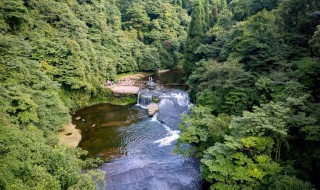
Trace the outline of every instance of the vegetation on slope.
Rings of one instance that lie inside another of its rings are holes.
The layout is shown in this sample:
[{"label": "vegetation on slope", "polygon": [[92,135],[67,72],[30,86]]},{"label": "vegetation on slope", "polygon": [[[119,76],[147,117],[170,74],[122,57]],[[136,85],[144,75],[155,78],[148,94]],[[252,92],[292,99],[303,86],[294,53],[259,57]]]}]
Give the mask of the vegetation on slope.
[{"label": "vegetation on slope", "polygon": [[[309,189],[320,187],[317,177],[319,173],[320,111],[319,107],[320,95],[320,36],[319,15],[320,5],[317,0],[302,1],[298,0],[189,0],[137,0],[133,1],[119,0],[1,0],[0,5],[0,154],[0,189],[95,189],[103,179],[103,173],[84,170],[95,165],[96,161],[79,159],[85,152],[59,145],[56,134],[64,125],[70,123],[70,110],[87,103],[90,99],[107,97],[111,94],[103,86],[106,80],[115,80],[117,74],[121,73],[172,68],[182,63],[189,76],[190,92],[196,104],[190,115],[185,117],[181,126],[183,132],[178,144],[178,151],[187,154],[196,153],[201,160],[201,173],[212,189]],[[186,148],[183,143],[193,144],[192,148]]]},{"label": "vegetation on slope", "polygon": [[[319,39],[320,3],[316,0],[305,1],[297,0],[267,1],[247,0],[243,1],[233,0],[213,0],[210,4],[205,0],[195,0],[188,36],[184,67],[189,74],[190,91],[196,105],[189,116],[185,116],[184,120],[181,126],[182,134],[177,147],[179,152],[189,155],[195,153],[201,160],[201,173],[212,189],[309,189],[320,187],[318,179],[320,166],[320,123],[319,90],[320,74]],[[192,144],[192,148],[185,148],[184,143]],[[209,17],[211,22],[206,22]]]},{"label": "vegetation on slope", "polygon": [[103,87],[106,80],[115,80],[117,74],[126,72],[145,71],[154,71],[160,68],[174,68],[181,60],[187,33],[187,27],[190,20],[186,9],[182,8],[191,6],[165,0],[151,1],[89,0],[3,0],[0,3],[0,151],[0,189],[95,189],[99,181],[103,180],[103,174],[96,172],[84,172],[85,168],[94,166],[96,161],[79,159],[85,152],[79,149],[68,148],[58,144],[57,133],[63,126],[71,122],[69,111],[86,104],[93,98],[110,98],[111,93]]}]

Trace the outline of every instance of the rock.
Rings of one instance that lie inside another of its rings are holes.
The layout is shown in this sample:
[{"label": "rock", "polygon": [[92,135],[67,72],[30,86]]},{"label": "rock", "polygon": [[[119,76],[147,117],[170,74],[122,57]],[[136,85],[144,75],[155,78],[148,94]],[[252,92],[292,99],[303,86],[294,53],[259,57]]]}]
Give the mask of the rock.
[{"label": "rock", "polygon": [[77,129],[76,129],[74,125],[71,124],[69,125],[64,126],[63,130],[59,133],[59,142],[62,144],[64,144],[70,147],[77,147],[79,143],[81,140],[81,132]]},{"label": "rock", "polygon": [[85,122],[85,119],[82,119],[83,122]]},{"label": "rock", "polygon": [[154,103],[153,103],[149,106],[148,110],[148,114],[149,116],[153,116],[159,109],[159,108],[158,104]]},{"label": "rock", "polygon": [[95,127],[96,125],[97,124],[93,124],[92,127]]},{"label": "rock", "polygon": [[80,120],[81,119],[80,115],[79,117],[76,117],[76,120]]}]

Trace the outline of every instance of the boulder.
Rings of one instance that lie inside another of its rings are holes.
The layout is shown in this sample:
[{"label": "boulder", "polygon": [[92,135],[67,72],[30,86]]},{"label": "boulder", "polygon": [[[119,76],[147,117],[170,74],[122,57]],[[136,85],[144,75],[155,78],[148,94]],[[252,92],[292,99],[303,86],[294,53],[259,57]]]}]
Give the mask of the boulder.
[{"label": "boulder", "polygon": [[158,112],[159,108],[158,104],[154,103],[153,103],[149,106],[148,110],[148,114],[149,116],[153,116],[154,114]]}]

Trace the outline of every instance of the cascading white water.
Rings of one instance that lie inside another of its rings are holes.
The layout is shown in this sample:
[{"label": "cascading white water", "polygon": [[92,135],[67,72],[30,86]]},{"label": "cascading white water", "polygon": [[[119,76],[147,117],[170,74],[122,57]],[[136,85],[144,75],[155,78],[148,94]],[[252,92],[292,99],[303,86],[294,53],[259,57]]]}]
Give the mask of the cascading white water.
[{"label": "cascading white water", "polygon": [[137,103],[137,105],[142,107],[143,108],[148,108],[151,103],[152,105],[152,93],[147,89],[143,89],[145,90],[141,90],[138,94]]},{"label": "cascading white water", "polygon": [[[190,104],[187,92],[175,89],[153,88],[140,91],[137,102],[138,106],[133,106],[132,110],[124,112],[127,108],[111,110],[106,114],[104,110],[96,109],[92,115],[86,117],[86,122],[79,122],[82,124],[89,124],[84,131],[88,132],[88,140],[83,142],[86,147],[88,141],[93,155],[96,154],[96,149],[99,149],[98,155],[104,155],[109,154],[113,156],[111,162],[105,163],[99,168],[105,172],[105,178],[107,186],[107,190],[128,190],[145,189],[164,190],[168,189],[173,190],[182,190],[201,189],[202,182],[199,169],[199,162],[193,158],[186,158],[179,154],[174,154],[175,144],[180,135],[179,126],[181,122],[181,114],[190,112]],[[139,108],[142,107],[147,108],[151,102],[151,98],[155,103],[158,102],[159,110],[152,118],[148,117],[146,110]],[[97,118],[91,122],[98,123],[103,120],[101,127],[95,127],[93,128],[89,118]],[[119,121],[138,120],[130,125],[120,123]],[[124,126],[113,126],[115,122]],[[180,78],[174,74],[170,74],[174,78]],[[101,190],[105,190],[102,186],[98,186]],[[92,112],[84,111],[86,115]],[[122,155],[117,155],[119,151]],[[105,116],[109,118],[104,120]],[[95,137],[99,134],[99,138]],[[167,81],[165,83],[172,83]]]},{"label": "cascading white water", "polygon": [[[159,104],[160,111],[159,112],[156,117],[160,122],[167,132],[166,136],[153,142],[154,144],[158,144],[159,147],[168,146],[169,146],[180,137],[180,132],[178,128],[177,124],[181,122],[180,118],[180,114],[186,113],[190,110],[189,109],[190,102],[188,94],[185,92],[167,92],[160,95],[161,100]],[[155,121],[154,117],[151,121]]]},{"label": "cascading white water", "polygon": [[167,132],[167,136],[158,140],[157,140],[152,143],[156,144],[160,144],[158,146],[160,147],[167,146],[171,145],[171,143],[177,140],[180,136],[181,131],[177,130],[172,130],[171,128],[164,124],[161,125],[165,128],[165,129]]},{"label": "cascading white water", "polygon": [[172,93],[171,96],[175,98],[177,102],[180,106],[188,106],[190,104],[189,97],[187,93]]}]

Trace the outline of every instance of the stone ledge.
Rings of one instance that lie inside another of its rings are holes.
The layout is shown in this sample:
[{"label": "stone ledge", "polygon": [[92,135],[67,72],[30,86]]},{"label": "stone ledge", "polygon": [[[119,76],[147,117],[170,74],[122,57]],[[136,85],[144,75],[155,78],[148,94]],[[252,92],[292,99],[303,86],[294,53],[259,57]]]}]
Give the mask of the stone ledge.
[{"label": "stone ledge", "polygon": [[158,112],[159,108],[158,104],[154,103],[153,103],[149,106],[148,110],[148,114],[149,116],[153,116],[154,114]]}]

